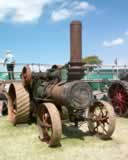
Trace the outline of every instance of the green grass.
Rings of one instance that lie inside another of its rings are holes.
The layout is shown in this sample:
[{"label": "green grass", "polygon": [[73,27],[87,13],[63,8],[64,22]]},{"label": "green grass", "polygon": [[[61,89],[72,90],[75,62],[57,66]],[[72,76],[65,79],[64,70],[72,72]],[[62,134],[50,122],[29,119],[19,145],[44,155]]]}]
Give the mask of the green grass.
[{"label": "green grass", "polygon": [[128,150],[127,152],[128,144],[128,137],[127,139],[128,131],[128,119],[118,119],[118,127],[115,132],[112,140],[106,141],[101,140],[95,136],[90,136],[87,131],[87,127],[85,133],[79,130],[77,130],[73,127],[68,128],[64,126],[62,138],[61,142],[62,146],[57,148],[49,148],[46,144],[39,141],[38,136],[38,132],[37,128],[35,124],[29,125],[19,125],[15,127],[11,125],[9,121],[8,123],[7,117],[3,117],[5,118],[0,118],[0,160],[102,160],[127,160],[128,158]]}]

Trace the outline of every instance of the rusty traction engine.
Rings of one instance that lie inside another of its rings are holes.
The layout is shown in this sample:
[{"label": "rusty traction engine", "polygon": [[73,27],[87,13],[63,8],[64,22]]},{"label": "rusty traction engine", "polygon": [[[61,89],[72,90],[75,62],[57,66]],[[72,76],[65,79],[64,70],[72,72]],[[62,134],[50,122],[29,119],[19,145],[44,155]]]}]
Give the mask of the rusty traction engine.
[{"label": "rusty traction engine", "polygon": [[119,78],[120,76],[120,80],[118,80],[112,83],[110,87],[109,88],[108,92],[108,96],[112,105],[113,105],[115,111],[118,116],[124,117],[128,117],[128,73],[126,72],[122,73],[124,72],[120,73]]},{"label": "rusty traction engine", "polygon": [[88,83],[83,80],[79,80],[83,78],[84,70],[81,61],[81,23],[76,21],[71,23],[71,58],[70,63],[67,68],[68,72],[68,79],[62,82],[60,74],[63,67],[60,68],[55,65],[50,69],[45,72],[35,72],[31,71],[29,65],[24,67],[22,71],[22,84],[18,83],[12,83],[10,86],[8,96],[9,94],[9,116],[10,120],[13,124],[24,123],[28,122],[31,118],[36,117],[37,123],[39,130],[39,136],[40,140],[47,142],[51,146],[55,146],[60,144],[60,142],[62,131],[62,124],[61,120],[64,120],[64,111],[66,111],[67,115],[66,119],[73,123],[78,127],[80,122],[88,121],[88,127],[90,132],[99,135],[102,139],[106,139],[110,138],[114,131],[115,127],[115,115],[112,107],[109,103],[102,101],[98,101],[94,99],[92,91]]}]

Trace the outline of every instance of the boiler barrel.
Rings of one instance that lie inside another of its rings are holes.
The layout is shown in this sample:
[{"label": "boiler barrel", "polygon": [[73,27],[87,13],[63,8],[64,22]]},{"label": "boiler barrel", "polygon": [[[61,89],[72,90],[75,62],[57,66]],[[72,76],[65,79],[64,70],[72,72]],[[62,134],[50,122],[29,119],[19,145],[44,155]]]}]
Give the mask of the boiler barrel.
[{"label": "boiler barrel", "polygon": [[84,109],[92,104],[93,94],[92,96],[92,91],[90,87],[86,82],[82,81],[72,81],[74,82],[62,83],[62,82],[57,84],[53,87],[48,87],[45,94],[50,95],[51,98],[54,99],[55,102],[61,106],[63,105],[67,106],[71,106],[75,109]]}]

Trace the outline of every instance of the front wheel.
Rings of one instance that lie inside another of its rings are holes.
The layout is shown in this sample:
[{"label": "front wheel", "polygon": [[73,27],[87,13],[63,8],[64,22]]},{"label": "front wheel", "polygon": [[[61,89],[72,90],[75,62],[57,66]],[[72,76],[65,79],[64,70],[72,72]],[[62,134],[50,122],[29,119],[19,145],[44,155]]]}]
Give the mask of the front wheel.
[{"label": "front wheel", "polygon": [[115,118],[115,114],[113,108],[108,102],[102,101],[97,101],[89,108],[88,113],[88,119],[89,117],[88,125],[89,131],[94,134],[96,134],[102,139],[110,139],[110,138],[113,133],[115,129],[115,125],[116,121]]},{"label": "front wheel", "polygon": [[60,142],[62,131],[61,121],[59,113],[55,105],[51,103],[44,103],[40,105],[39,108],[37,115],[37,125],[39,129],[39,136],[40,140],[41,140],[49,144],[50,147],[56,146],[60,145]]}]

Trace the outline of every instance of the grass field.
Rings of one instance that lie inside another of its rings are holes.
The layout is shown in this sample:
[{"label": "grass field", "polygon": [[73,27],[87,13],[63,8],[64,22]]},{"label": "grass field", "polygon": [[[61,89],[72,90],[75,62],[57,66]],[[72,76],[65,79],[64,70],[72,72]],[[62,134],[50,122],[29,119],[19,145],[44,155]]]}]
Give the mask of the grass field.
[{"label": "grass field", "polygon": [[49,148],[46,144],[39,141],[38,136],[38,131],[35,124],[29,125],[19,125],[15,127],[14,127],[8,122],[7,117],[3,117],[5,118],[0,118],[0,160],[128,160],[128,119],[118,118],[117,120],[117,124],[115,132],[113,136],[112,135],[112,140],[106,141],[100,140],[98,137],[89,135],[87,131],[89,130],[85,127],[86,131],[85,133],[79,130],[79,131],[74,128],[73,127],[69,128],[64,127],[64,129],[61,142],[62,146],[57,148]]}]

